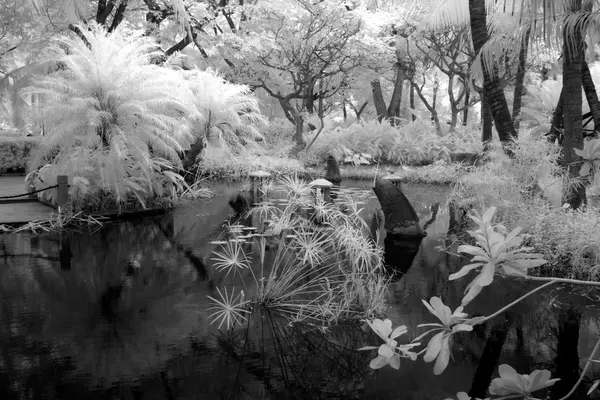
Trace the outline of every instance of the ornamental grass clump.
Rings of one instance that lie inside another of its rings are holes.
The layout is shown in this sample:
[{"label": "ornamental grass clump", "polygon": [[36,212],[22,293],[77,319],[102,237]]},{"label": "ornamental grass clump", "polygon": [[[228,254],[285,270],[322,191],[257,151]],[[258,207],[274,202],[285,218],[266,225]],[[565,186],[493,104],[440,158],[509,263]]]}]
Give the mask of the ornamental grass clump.
[{"label": "ornamental grass clump", "polygon": [[292,176],[268,187],[273,198],[258,204],[245,217],[254,220],[257,227],[266,227],[261,233],[238,235],[241,230],[256,232],[260,229],[231,225],[229,229],[229,240],[223,241],[213,253],[213,267],[225,275],[240,276],[242,288],[220,288],[216,297],[211,297],[213,303],[211,319],[221,327],[229,328],[247,322],[251,313],[258,310],[282,316],[291,323],[302,323],[324,328],[343,320],[362,318],[381,314],[386,304],[387,280],[379,272],[382,267],[382,251],[369,240],[368,227],[361,214],[361,198],[338,197],[335,205],[325,202],[304,182]]}]

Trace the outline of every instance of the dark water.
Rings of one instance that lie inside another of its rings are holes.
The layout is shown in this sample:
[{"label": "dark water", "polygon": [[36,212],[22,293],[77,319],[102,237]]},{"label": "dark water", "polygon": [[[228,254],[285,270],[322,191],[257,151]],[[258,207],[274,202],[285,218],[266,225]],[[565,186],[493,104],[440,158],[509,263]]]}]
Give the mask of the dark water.
[{"label": "dark water", "polygon": [[[532,296],[478,332],[456,337],[450,367],[440,376],[433,376],[433,364],[405,361],[398,372],[387,367],[375,373],[367,366],[375,354],[355,350],[366,345],[380,345],[377,337],[358,326],[339,326],[326,333],[290,326],[269,314],[251,322],[250,328],[224,333],[207,322],[208,299],[228,279],[211,268],[210,254],[225,218],[232,212],[226,202],[236,191],[234,187],[218,186],[216,198],[191,204],[163,217],[108,225],[98,232],[39,236],[20,234],[0,236],[0,399],[439,399],[476,387],[483,370],[496,367],[495,356],[499,354],[499,362],[513,365],[521,374],[545,367],[562,376],[565,383],[572,382],[594,346],[600,323],[595,305],[599,297],[594,291],[584,296],[573,294],[568,286]],[[435,321],[420,301],[438,295],[453,308],[460,303],[464,284],[446,280],[464,261],[437,250],[448,227],[448,212],[443,209],[432,224],[408,274],[391,285],[389,316],[395,325],[404,324],[413,336],[423,332],[416,325]],[[531,286],[512,280],[500,280],[484,291],[467,310],[470,314],[488,315],[526,292]],[[445,188],[410,184],[403,188],[423,221],[429,219],[431,204],[445,201]],[[376,199],[366,205],[367,213],[378,207]],[[366,188],[367,184],[356,182],[350,185]]]}]

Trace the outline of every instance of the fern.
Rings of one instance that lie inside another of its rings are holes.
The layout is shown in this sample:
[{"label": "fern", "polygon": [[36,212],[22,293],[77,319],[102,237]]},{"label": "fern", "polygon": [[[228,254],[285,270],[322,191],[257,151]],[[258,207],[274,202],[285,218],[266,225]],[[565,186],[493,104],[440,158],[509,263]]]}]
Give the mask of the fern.
[{"label": "fern", "polygon": [[141,206],[163,192],[163,185],[173,185],[160,171],[181,167],[180,153],[188,147],[193,138],[187,120],[198,118],[198,113],[194,105],[195,96],[179,72],[151,64],[150,60],[157,46],[148,38],[130,36],[118,29],[110,35],[102,28],[80,26],[90,48],[76,36],[63,36],[54,40],[51,49],[52,59],[61,64],[64,68],[36,78],[23,93],[43,96],[42,110],[48,130],[29,167],[35,170],[49,161],[51,166],[43,171],[45,175],[67,174],[70,178],[85,177],[90,187],[85,192],[80,190],[73,194],[90,196],[99,193],[110,193],[117,204],[124,204],[135,198]]}]

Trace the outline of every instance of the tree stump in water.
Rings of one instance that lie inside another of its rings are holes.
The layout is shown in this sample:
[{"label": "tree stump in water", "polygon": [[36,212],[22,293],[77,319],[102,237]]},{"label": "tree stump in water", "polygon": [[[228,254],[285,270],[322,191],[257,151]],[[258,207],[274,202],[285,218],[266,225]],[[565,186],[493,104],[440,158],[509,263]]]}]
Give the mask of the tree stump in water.
[{"label": "tree stump in water", "polygon": [[334,185],[339,186],[342,179],[338,161],[332,155],[328,155],[327,160],[327,167],[325,177],[326,180],[330,182]]},{"label": "tree stump in water", "polygon": [[381,205],[384,214],[385,222],[384,227],[388,235],[394,235],[396,239],[405,238],[423,238],[426,234],[419,222],[419,218],[415,210],[400,188],[396,186],[391,182],[382,178],[378,178],[373,189]]}]

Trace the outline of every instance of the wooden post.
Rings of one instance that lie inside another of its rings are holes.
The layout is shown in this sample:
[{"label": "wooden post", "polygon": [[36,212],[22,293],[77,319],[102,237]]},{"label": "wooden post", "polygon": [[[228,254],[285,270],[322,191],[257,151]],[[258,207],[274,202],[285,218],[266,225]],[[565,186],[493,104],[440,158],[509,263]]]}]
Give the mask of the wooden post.
[{"label": "wooden post", "polygon": [[250,173],[249,176],[252,180],[253,202],[258,203],[263,201],[264,193],[262,189],[265,180],[271,177],[271,173],[264,171],[261,170]]},{"label": "wooden post", "polygon": [[57,190],[58,194],[57,199],[57,203],[59,211],[68,204],[69,200],[69,196],[68,191],[69,187],[68,180],[68,176],[64,175],[57,175],[57,183],[58,187]]}]

